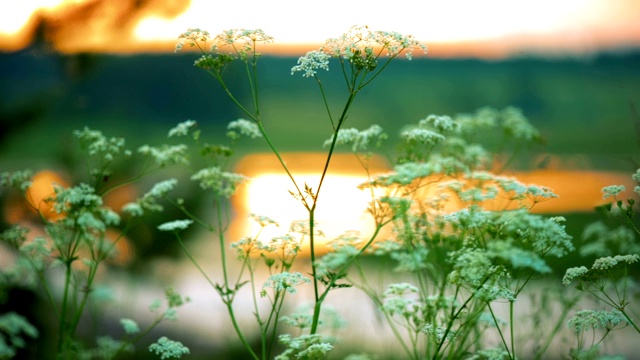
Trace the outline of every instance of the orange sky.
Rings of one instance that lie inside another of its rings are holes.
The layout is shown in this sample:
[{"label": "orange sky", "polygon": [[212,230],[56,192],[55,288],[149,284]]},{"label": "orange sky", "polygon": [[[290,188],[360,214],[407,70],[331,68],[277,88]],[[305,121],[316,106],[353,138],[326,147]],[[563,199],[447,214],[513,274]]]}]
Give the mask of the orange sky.
[{"label": "orange sky", "polygon": [[415,1],[397,0],[379,5],[370,1],[326,0],[322,2],[306,2],[290,0],[268,1],[246,0],[241,3],[204,0],[181,1],[165,0],[35,0],[13,1],[1,0],[0,5],[0,51],[14,51],[27,46],[39,27],[57,50],[65,52],[91,51],[110,52],[172,51],[176,36],[189,27],[200,27],[216,33],[229,28],[262,28],[276,39],[276,45],[262,51],[287,51],[292,54],[301,54],[319,45],[328,37],[338,36],[352,25],[369,25],[372,29],[391,30],[414,35],[429,46],[431,56],[461,56],[500,57],[531,51],[555,55],[590,52],[595,50],[640,45],[640,0],[482,0]]}]

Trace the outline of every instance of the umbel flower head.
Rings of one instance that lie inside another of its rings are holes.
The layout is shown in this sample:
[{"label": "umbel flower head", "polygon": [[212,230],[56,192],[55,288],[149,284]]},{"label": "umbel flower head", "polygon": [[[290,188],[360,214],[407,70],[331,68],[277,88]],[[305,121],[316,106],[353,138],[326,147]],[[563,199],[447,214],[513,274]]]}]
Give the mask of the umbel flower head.
[{"label": "umbel flower head", "polygon": [[575,281],[582,283],[596,282],[604,278],[608,278],[611,276],[610,271],[617,267],[625,267],[640,261],[640,255],[636,254],[630,254],[626,255],[621,255],[602,257],[595,260],[591,268],[589,270],[586,266],[575,267],[567,269],[562,281],[563,285],[568,285]]},{"label": "umbel flower head", "polygon": [[237,55],[244,59],[249,54],[258,55],[255,51],[255,47],[257,43],[268,43],[273,42],[273,37],[267,34],[261,29],[230,29],[226,30],[212,38],[208,31],[197,28],[189,28],[187,31],[181,34],[175,48],[175,52],[179,51],[186,45],[199,48],[203,53],[207,51],[208,42],[211,42],[210,51],[217,54],[226,53],[232,55]]},{"label": "umbel flower head", "polygon": [[378,57],[385,55],[392,59],[404,52],[407,59],[411,60],[414,49],[418,49],[426,53],[428,49],[411,35],[405,35],[395,32],[370,30],[368,26],[352,26],[346,33],[336,38],[329,38],[320,49],[308,52],[305,56],[299,58],[297,65],[293,67],[291,73],[302,72],[304,77],[314,77],[319,69],[328,70],[329,59],[333,57],[350,62],[358,70],[373,71],[377,66]]},{"label": "umbel flower head", "polygon": [[360,26],[356,25],[351,27],[348,31],[341,36],[336,38],[329,38],[320,50],[332,56],[350,60],[356,57],[364,57],[368,54],[376,53],[394,57],[404,52],[406,58],[411,60],[413,49],[420,49],[426,53],[427,48],[411,35],[403,35],[397,32],[383,31],[371,31],[368,26]]}]

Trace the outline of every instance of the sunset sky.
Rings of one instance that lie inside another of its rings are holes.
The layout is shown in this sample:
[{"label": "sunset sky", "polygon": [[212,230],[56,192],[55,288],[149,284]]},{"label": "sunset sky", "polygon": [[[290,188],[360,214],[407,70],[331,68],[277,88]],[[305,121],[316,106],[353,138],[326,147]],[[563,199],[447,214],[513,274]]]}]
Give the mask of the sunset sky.
[{"label": "sunset sky", "polygon": [[261,28],[274,37],[277,44],[286,48],[314,47],[329,37],[338,36],[352,25],[368,25],[373,29],[390,30],[413,35],[430,46],[432,55],[461,55],[498,56],[529,51],[556,53],[577,53],[603,49],[640,45],[640,0],[483,0],[416,1],[396,0],[386,3],[363,1],[326,0],[322,2],[306,2],[289,0],[269,1],[246,0],[242,2],[200,0],[184,1],[160,0],[135,1],[129,0],[29,0],[20,1],[0,0],[0,51],[15,51],[27,45],[40,24],[57,50],[66,52],[87,51],[122,52],[153,51],[172,51],[176,36],[189,27],[200,27],[214,34],[229,28]]}]

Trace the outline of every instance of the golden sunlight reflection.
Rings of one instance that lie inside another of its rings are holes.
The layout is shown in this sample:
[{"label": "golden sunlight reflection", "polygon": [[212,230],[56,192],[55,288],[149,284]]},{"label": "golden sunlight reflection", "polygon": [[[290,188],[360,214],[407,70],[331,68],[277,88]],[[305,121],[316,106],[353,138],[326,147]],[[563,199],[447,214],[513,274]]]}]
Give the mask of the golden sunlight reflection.
[{"label": "golden sunlight reflection", "polygon": [[[52,241],[45,230],[45,223],[53,223],[64,219],[66,214],[57,212],[54,207],[56,192],[56,187],[69,188],[68,174],[49,169],[44,169],[35,173],[31,179],[31,185],[27,188],[23,197],[17,194],[10,194],[2,205],[2,214],[3,220],[12,225],[18,225],[27,227],[31,230],[27,237],[27,241],[31,241],[37,237],[43,237],[48,241]],[[116,229],[109,227],[105,233],[105,240],[114,243],[114,252],[108,260],[111,264],[126,265],[133,260],[135,253],[129,239]],[[134,200],[139,194],[133,185],[125,185],[115,189],[104,196],[103,201],[104,206],[119,213],[123,205]],[[0,250],[0,255],[5,256]]]},{"label": "golden sunlight reflection", "polygon": [[352,25],[368,25],[372,28],[410,34],[430,45],[431,56],[471,55],[496,57],[523,50],[552,48],[556,51],[592,51],[603,47],[636,46],[640,43],[640,27],[637,23],[637,15],[640,11],[640,2],[633,0],[565,0],[514,1],[504,0],[474,1],[458,0],[424,3],[417,7],[415,2],[404,0],[394,2],[394,6],[403,16],[391,16],[377,6],[364,6],[360,3],[337,0],[326,0],[322,6],[286,0],[277,3],[251,0],[243,2],[241,10],[235,2],[151,0],[140,2],[125,0],[35,0],[31,1],[7,1],[0,3],[0,49],[13,51],[26,47],[40,31],[56,50],[64,52],[92,51],[105,52],[143,52],[154,51],[171,52],[178,35],[191,27],[203,28],[214,34],[230,28],[261,28],[274,37],[276,42],[265,50],[281,53],[306,46],[308,50],[324,42],[325,38],[338,36]]},{"label": "golden sunlight reflection", "polygon": [[[296,189],[273,154],[254,154],[243,157],[235,170],[248,176],[253,180],[241,187],[234,203],[235,218],[230,231],[230,238],[235,241],[243,237],[251,237],[260,233],[259,239],[263,241],[288,233],[291,222],[308,219],[308,214],[301,202],[288,193]],[[373,233],[374,223],[367,210],[373,197],[382,195],[360,190],[358,186],[367,180],[367,175],[353,154],[336,154],[322,188],[316,213],[317,225],[324,235],[318,238],[319,252],[327,251],[325,243],[348,231],[357,231],[365,238]],[[536,198],[532,213],[563,214],[577,212],[591,212],[595,207],[605,203],[600,189],[609,185],[624,185],[628,191],[621,195],[621,199],[638,196],[632,191],[635,185],[629,173],[624,173],[584,170],[545,169],[522,172],[511,172],[503,175],[515,179],[526,186],[536,185],[548,188],[560,197],[549,199]],[[315,190],[320,176],[319,172],[327,155],[316,153],[292,153],[283,156],[300,187],[307,184]],[[478,204],[489,210],[503,210],[516,208],[520,202],[508,199],[508,195]],[[439,185],[453,178],[424,179],[422,183],[430,186],[421,187],[417,196],[421,198],[433,198],[439,190]],[[371,175],[387,173],[390,169],[385,161],[374,156],[369,167]],[[250,214],[269,217],[278,222],[279,227],[269,226],[260,231],[260,225],[250,218]],[[458,203],[454,201],[446,204],[442,211],[446,213],[459,210]],[[308,243],[303,240],[303,251],[308,251]]]},{"label": "golden sunlight reflection", "polygon": [[[365,191],[357,189],[357,186],[365,181],[365,177],[348,174],[332,175],[326,179],[323,185],[316,215],[318,229],[324,234],[320,238],[321,243],[335,238],[347,231],[353,230],[358,231],[363,235],[368,235],[366,230],[371,228],[373,224],[366,215],[368,204],[373,197]],[[262,240],[285,234],[289,229],[289,225],[294,221],[307,219],[308,215],[300,201],[288,195],[288,191],[292,188],[290,180],[286,175],[274,174],[264,174],[253,178],[247,190],[244,205],[254,214],[272,217],[279,223],[279,227],[266,227],[261,234]],[[312,184],[318,181],[319,173],[296,175],[297,182]],[[259,228],[257,223],[251,220],[250,226],[244,228],[249,236],[258,232]]]},{"label": "golden sunlight reflection", "polygon": [[31,186],[27,190],[25,196],[30,208],[35,210],[39,214],[46,219],[50,221],[55,221],[60,219],[64,216],[54,210],[55,186],[68,187],[68,183],[58,173],[51,170],[43,170],[33,175]]},{"label": "golden sunlight reflection", "polygon": [[[235,171],[251,177],[250,183],[239,189],[234,206],[237,215],[230,231],[232,241],[247,236],[255,236],[260,229],[259,225],[250,218],[250,214],[269,217],[277,221],[279,226],[266,227],[260,234],[260,240],[267,241],[273,237],[286,234],[289,230],[291,222],[308,219],[308,213],[300,201],[294,198],[288,191],[295,191],[295,187],[273,154],[253,154],[245,157],[239,162]],[[334,154],[329,170],[321,189],[316,213],[316,222],[323,235],[318,238],[320,244],[325,243],[348,231],[358,231],[364,236],[368,235],[374,224],[366,212],[373,195],[356,187],[367,180],[366,172],[353,154]],[[320,177],[320,172],[326,159],[326,154],[316,153],[292,153],[282,155],[297,183],[304,190],[304,183],[316,190]],[[384,160],[374,156],[368,163],[370,173],[380,173],[388,168]],[[303,251],[307,250],[304,246],[307,242],[303,242]],[[324,250],[322,244],[318,249]]]}]

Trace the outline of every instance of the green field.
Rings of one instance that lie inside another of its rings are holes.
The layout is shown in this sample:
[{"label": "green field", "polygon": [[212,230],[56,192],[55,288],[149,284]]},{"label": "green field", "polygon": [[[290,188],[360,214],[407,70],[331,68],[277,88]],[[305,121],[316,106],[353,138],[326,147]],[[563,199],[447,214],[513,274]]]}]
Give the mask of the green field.
[{"label": "green field", "polygon": [[[396,61],[369,87],[358,96],[346,126],[364,128],[374,123],[383,126],[393,139],[403,124],[414,123],[430,114],[454,114],[472,112],[483,106],[501,108],[511,105],[521,108],[532,123],[542,131],[547,143],[534,151],[562,155],[585,154],[593,167],[605,169],[627,169],[629,156],[637,151],[637,139],[630,104],[638,104],[640,95],[640,53],[625,53],[570,59],[523,58],[500,61],[469,59],[436,59],[424,58]],[[189,54],[119,56],[87,54],[64,56],[33,51],[0,55],[3,95],[0,99],[0,120],[3,128],[0,158],[2,162],[22,157],[56,155],[51,149],[73,129],[87,125],[104,130],[111,135],[133,135],[143,143],[146,137],[162,136],[175,123],[189,119],[197,120],[209,138],[224,134],[224,124],[241,116],[212,77],[191,66],[194,56]],[[297,59],[265,56],[261,61],[261,82],[262,110],[267,127],[282,150],[318,150],[329,133],[326,115],[315,81],[289,74]],[[336,112],[346,97],[338,66],[320,75],[330,94],[331,105]],[[247,94],[242,68],[232,67],[226,72],[240,97]],[[263,150],[262,144],[250,144],[252,150]]]}]

